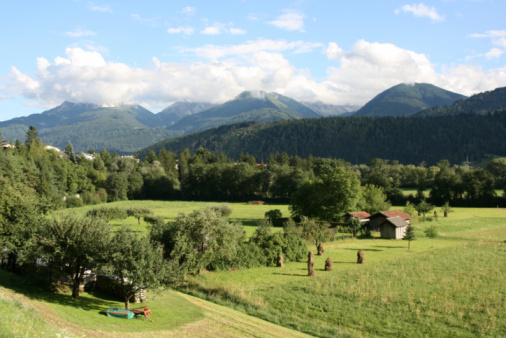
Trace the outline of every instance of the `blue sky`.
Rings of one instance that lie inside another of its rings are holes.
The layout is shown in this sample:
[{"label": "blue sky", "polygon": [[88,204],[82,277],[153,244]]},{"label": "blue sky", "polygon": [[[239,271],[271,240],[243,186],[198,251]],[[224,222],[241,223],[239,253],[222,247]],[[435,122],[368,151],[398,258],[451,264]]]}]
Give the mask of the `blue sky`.
[{"label": "blue sky", "polygon": [[156,113],[176,101],[200,101],[220,103],[232,99],[244,90],[274,91],[302,101],[321,101],[326,103],[346,105],[362,105],[382,91],[399,83],[427,82],[455,92],[467,95],[506,86],[506,1],[499,0],[369,1],[311,0],[149,1],[87,1],[70,0],[27,1],[1,1],[0,8],[0,120],[38,113],[67,101],[112,105],[137,103]]}]

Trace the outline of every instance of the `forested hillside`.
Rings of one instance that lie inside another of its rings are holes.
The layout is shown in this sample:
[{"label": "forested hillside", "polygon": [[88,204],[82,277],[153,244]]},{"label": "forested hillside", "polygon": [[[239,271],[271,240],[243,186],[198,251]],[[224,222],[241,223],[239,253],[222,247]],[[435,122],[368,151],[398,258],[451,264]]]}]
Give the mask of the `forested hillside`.
[{"label": "forested hillside", "polygon": [[144,158],[151,150],[159,151],[162,147],[178,152],[186,148],[193,152],[202,147],[217,153],[221,152],[235,159],[242,152],[252,154],[259,161],[266,161],[269,155],[278,152],[284,152],[290,155],[306,158],[310,156],[340,158],[355,164],[367,163],[374,158],[386,158],[404,163],[422,163],[434,164],[443,159],[447,159],[454,163],[460,163],[467,159],[477,161],[487,154],[506,155],[506,144],[503,139],[506,134],[506,110],[492,114],[482,115],[468,114],[428,118],[418,117],[383,117],[379,118],[363,117],[334,117],[280,121],[264,124],[251,122],[216,128],[193,134],[165,140],[143,150],[138,153],[140,158]]},{"label": "forested hillside", "polygon": [[452,115],[472,112],[479,114],[483,114],[500,110],[504,110],[506,107],[506,87],[498,88],[492,91],[485,92],[474,95],[464,100],[459,100],[448,106],[438,106],[424,110],[416,114],[418,116],[431,116]]},{"label": "forested hillside", "polygon": [[438,106],[449,105],[458,100],[466,98],[463,95],[448,91],[430,84],[422,83],[416,83],[414,84],[400,84],[386,90],[376,96],[354,114],[354,116],[405,116],[412,115],[430,107]]}]

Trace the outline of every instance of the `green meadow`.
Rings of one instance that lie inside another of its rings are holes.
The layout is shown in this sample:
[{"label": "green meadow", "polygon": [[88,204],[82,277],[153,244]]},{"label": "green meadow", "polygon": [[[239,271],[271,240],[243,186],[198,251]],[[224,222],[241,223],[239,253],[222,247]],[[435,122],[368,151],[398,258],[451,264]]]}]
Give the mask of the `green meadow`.
[{"label": "green meadow", "polygon": [[[403,337],[506,336],[506,248],[506,209],[455,208],[448,218],[438,217],[425,222],[415,219],[413,223],[417,239],[411,242],[411,252],[406,241],[363,238],[341,240],[325,243],[324,255],[315,257],[316,277],[307,277],[307,262],[289,262],[284,268],[266,267],[231,271],[207,272],[191,277],[180,290],[157,290],[148,292],[148,306],[153,313],[153,322],[136,319],[130,321],[106,317],[103,312],[109,307],[122,307],[122,302],[100,294],[84,293],[78,300],[72,300],[69,293],[51,293],[19,277],[0,271],[0,314],[8,313],[9,322],[0,321],[1,336],[34,336],[32,332],[44,332],[40,336],[68,335],[111,336],[145,335],[150,336],[295,336],[303,333],[316,336],[396,336]],[[157,215],[173,221],[178,214],[217,203],[189,202],[136,201],[111,203],[106,206],[128,207],[133,206],[150,208]],[[288,205],[258,205],[229,203],[233,210],[229,220],[241,222],[249,235],[254,231],[256,222],[263,219],[266,211],[279,208],[285,217],[289,216]],[[433,241],[424,235],[424,230],[434,224],[438,226],[440,236]],[[136,227],[140,231],[146,231],[146,223],[128,217],[124,222]],[[357,252],[360,248],[366,253],[365,264],[356,264]],[[334,270],[324,271],[324,262],[330,256]],[[82,214],[92,207],[70,210]],[[21,322],[26,329],[9,323]],[[308,243],[308,251],[316,248]]]}]

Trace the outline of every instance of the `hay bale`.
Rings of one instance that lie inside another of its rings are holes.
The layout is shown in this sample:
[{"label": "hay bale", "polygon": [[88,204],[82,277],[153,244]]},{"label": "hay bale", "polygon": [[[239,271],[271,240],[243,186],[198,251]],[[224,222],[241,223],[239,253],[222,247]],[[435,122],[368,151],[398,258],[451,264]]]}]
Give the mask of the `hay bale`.
[{"label": "hay bale", "polygon": [[284,260],[282,255],[280,254],[282,253],[278,253],[277,257],[277,261],[276,266],[279,267],[284,268]]},{"label": "hay bale", "polygon": [[307,261],[308,267],[308,276],[315,276],[315,271],[314,266],[315,262],[314,260],[314,256],[311,250],[308,254],[308,263]]},{"label": "hay bale", "polygon": [[323,256],[324,251],[324,247],[323,243],[320,242],[317,247],[317,255],[321,256],[322,254]]},{"label": "hay bale", "polygon": [[328,271],[332,271],[332,264],[333,264],[331,259],[332,258],[328,257],[325,263],[325,270]]},{"label": "hay bale", "polygon": [[357,263],[359,264],[363,264],[365,260],[365,254],[363,250],[361,248],[357,253]]}]

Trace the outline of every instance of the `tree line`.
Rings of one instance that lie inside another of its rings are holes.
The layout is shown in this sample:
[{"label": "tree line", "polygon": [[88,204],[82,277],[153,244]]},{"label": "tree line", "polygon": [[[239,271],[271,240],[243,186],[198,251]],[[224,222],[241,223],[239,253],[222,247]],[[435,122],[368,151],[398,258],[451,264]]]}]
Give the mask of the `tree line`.
[{"label": "tree line", "polygon": [[[308,181],[313,181],[329,168],[343,168],[356,176],[361,186],[373,186],[381,189],[391,203],[403,206],[407,201],[416,202],[427,197],[422,193],[430,189],[429,202],[439,205],[449,201],[452,205],[483,206],[496,206],[504,203],[503,196],[496,196],[495,189],[506,189],[506,158],[497,158],[491,161],[485,169],[475,169],[443,160],[432,166],[425,163],[404,165],[398,161],[374,158],[366,164],[354,165],[342,159],[310,157],[304,158],[277,152],[268,156],[266,162],[259,161],[250,153],[241,153],[234,160],[222,153],[214,153],[202,147],[192,154],[187,148],[177,154],[162,147],[158,153],[151,151],[143,160],[111,154],[105,149],[100,152],[88,151],[94,157],[90,160],[83,153],[75,154],[70,141],[62,154],[47,149],[38,137],[36,129],[32,127],[28,130],[25,142],[16,141],[15,148],[4,148],[0,153],[1,182],[15,193],[22,191],[26,199],[35,199],[34,205],[40,206],[45,212],[64,207],[75,207],[131,199],[179,200],[244,202],[255,200],[288,203],[294,194]],[[405,188],[416,189],[417,193],[407,197],[403,192]],[[3,193],[4,200],[9,200],[8,193]]]}]

